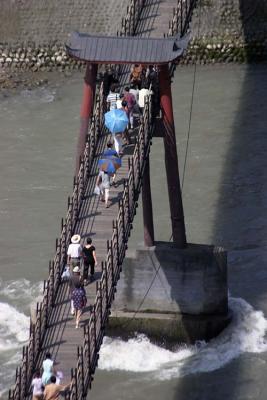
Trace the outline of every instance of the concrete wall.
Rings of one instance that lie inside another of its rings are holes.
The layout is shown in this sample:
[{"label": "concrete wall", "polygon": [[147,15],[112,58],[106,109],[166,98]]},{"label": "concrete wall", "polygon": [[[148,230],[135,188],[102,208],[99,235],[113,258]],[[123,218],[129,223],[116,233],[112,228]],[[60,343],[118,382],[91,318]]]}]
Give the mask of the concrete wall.
[{"label": "concrete wall", "polygon": [[201,37],[220,39],[250,39],[250,40],[266,38],[267,30],[267,0],[199,0],[197,9],[196,9],[192,23],[192,29],[193,37],[196,38],[199,32]]},{"label": "concrete wall", "polygon": [[197,61],[203,64],[213,62],[236,62],[259,61],[267,59],[267,0],[198,0],[198,6],[194,13],[191,25],[192,39],[188,53],[183,62],[187,64]]},{"label": "concrete wall", "polygon": [[72,69],[81,66],[81,63],[67,57],[65,50],[65,45],[71,32],[75,30],[90,33],[115,34],[121,27],[121,19],[125,16],[129,0],[26,0],[1,0],[0,15],[0,67],[15,69],[25,69],[47,71],[54,69]]},{"label": "concrete wall", "polygon": [[208,340],[218,334],[229,323],[228,306],[227,266],[226,254],[223,249],[212,246],[191,244],[185,249],[181,250],[176,248],[170,242],[156,242],[156,247],[148,249],[138,249],[134,257],[125,259],[120,279],[117,286],[117,292],[112,307],[112,311],[109,322],[109,334],[119,334],[123,330],[127,337],[136,331],[144,333],[157,340],[194,342],[196,340]]},{"label": "concrete wall", "polygon": [[[22,68],[36,70],[40,69],[49,70],[55,68],[76,68],[77,62],[67,60],[64,49],[64,45],[68,38],[69,33],[74,30],[94,33],[115,34],[121,25],[121,19],[126,13],[126,8],[131,0],[1,0],[0,15],[0,67]],[[199,0],[192,21],[192,40],[186,56],[182,59],[181,63],[190,64],[196,62],[204,64],[218,62],[236,62],[259,61],[267,59],[267,0]]]},{"label": "concrete wall", "polygon": [[0,43],[7,43],[11,45],[21,43],[41,45],[57,42],[62,45],[66,42],[69,33],[74,30],[93,33],[99,32],[109,34],[115,33],[120,26],[122,17],[126,14],[126,9],[129,1],[119,0],[16,0],[1,0],[0,15]]}]

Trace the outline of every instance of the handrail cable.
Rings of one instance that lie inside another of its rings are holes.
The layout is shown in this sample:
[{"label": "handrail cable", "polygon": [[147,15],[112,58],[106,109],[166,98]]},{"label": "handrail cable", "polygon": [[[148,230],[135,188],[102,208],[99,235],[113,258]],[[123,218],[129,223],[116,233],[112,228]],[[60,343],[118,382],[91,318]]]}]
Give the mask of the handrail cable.
[{"label": "handrail cable", "polygon": [[[181,190],[182,193],[183,191],[184,183],[186,166],[187,162],[188,153],[190,136],[191,132],[191,126],[192,120],[193,108],[195,93],[196,74],[197,70],[197,61],[196,56],[194,62],[194,67],[193,80],[191,97],[190,106],[190,107],[187,136],[186,149],[184,161],[182,177]],[[201,15],[202,7],[201,3],[200,1],[199,10],[197,36],[199,39],[200,29]]]}]

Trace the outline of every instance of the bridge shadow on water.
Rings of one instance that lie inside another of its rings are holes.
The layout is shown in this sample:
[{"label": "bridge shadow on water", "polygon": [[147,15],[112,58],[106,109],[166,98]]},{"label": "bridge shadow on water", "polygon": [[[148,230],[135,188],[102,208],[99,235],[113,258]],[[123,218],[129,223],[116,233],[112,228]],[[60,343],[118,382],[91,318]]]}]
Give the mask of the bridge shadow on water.
[{"label": "bridge shadow on water", "polygon": [[[212,243],[225,247],[228,252],[229,287],[232,297],[242,297],[256,308],[262,310],[267,314],[267,307],[265,294],[267,277],[266,270],[266,250],[267,224],[266,216],[267,194],[267,144],[266,137],[267,115],[265,111],[267,100],[267,64],[255,64],[251,63],[243,66],[243,81],[240,92],[237,110],[232,126],[232,131],[219,182],[219,191],[215,208],[215,215],[212,232]],[[262,355],[265,361],[259,359],[252,354],[246,353],[233,360],[228,364],[212,372],[204,373],[192,373],[179,379],[174,394],[172,398],[182,400],[219,400],[264,399],[266,394],[264,388],[264,374],[266,374],[266,356]],[[252,19],[255,14],[262,12],[260,2],[244,1],[240,0],[240,10],[243,23],[243,33],[247,43],[251,38],[251,30],[257,31],[257,18]],[[182,377],[188,369],[188,361],[180,371]],[[231,97],[231,87],[225,93]],[[208,368],[209,360],[205,360]]]}]

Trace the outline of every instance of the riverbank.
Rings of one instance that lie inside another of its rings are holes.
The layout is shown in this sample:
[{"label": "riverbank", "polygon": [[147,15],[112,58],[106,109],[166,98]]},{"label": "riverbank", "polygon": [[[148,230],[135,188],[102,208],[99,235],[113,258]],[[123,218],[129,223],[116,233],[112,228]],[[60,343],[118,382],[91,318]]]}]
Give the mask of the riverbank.
[{"label": "riverbank", "polygon": [[18,90],[25,88],[30,89],[50,84],[57,82],[63,83],[66,79],[72,76],[75,72],[68,72],[52,71],[54,72],[36,71],[35,72],[28,70],[12,70],[8,68],[4,69],[2,68],[0,71],[0,88],[1,94],[9,92],[14,93]]}]

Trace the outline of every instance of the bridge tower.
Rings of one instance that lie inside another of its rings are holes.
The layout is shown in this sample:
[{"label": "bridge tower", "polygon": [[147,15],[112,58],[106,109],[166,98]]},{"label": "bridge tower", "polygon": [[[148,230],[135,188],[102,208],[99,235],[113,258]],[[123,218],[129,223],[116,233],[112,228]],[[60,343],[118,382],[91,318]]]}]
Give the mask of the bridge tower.
[{"label": "bridge tower", "polygon": [[[97,64],[119,64],[128,65],[137,64],[157,66],[159,73],[159,97],[162,116],[161,125],[164,146],[166,171],[171,221],[173,243],[154,243],[154,229],[149,164],[149,152],[145,154],[146,160],[143,174],[142,189],[144,232],[144,248],[136,251],[136,259],[129,263],[125,260],[122,275],[128,270],[121,290],[118,290],[113,307],[115,317],[110,318],[110,326],[119,328],[124,319],[130,318],[131,322],[125,324],[133,331],[143,331],[149,334],[149,329],[144,330],[144,326],[149,327],[153,335],[162,335],[163,331],[174,332],[171,338],[180,341],[193,341],[197,339],[209,339],[219,333],[228,322],[227,267],[226,254],[224,250],[215,246],[188,244],[186,238],[183,207],[180,184],[174,122],[169,64],[181,57],[187,45],[187,39],[178,37],[154,38],[132,37],[104,37],[73,33],[70,39],[71,43],[67,48],[69,55],[77,59],[86,61],[87,65],[83,103],[80,136],[77,157],[78,161],[82,153],[94,98]],[[146,294],[147,287],[154,279],[155,270],[159,271],[159,284],[149,290],[149,297],[142,301],[141,290]],[[152,130],[156,129],[156,118],[152,123]],[[118,284],[119,289],[123,277]],[[139,318],[135,316],[137,309]],[[151,313],[147,316],[147,310]],[[132,278],[127,280],[127,276]]]},{"label": "bridge tower", "polygon": [[[89,124],[93,109],[97,68],[98,64],[121,64],[128,65],[137,64],[158,66],[159,72],[159,91],[162,116],[163,137],[165,156],[165,162],[169,200],[173,243],[178,248],[186,248],[186,238],[183,207],[180,184],[173,112],[171,86],[168,64],[182,56],[188,41],[182,40],[177,37],[172,37],[157,39],[134,37],[98,37],[75,33],[71,36],[71,43],[67,48],[70,55],[87,63],[81,112],[81,124],[77,147],[76,164],[76,174],[79,169],[81,157],[84,151]],[[150,179],[149,156],[148,154],[142,188],[144,231],[144,245],[151,248],[154,244],[154,231],[152,201]]]}]

